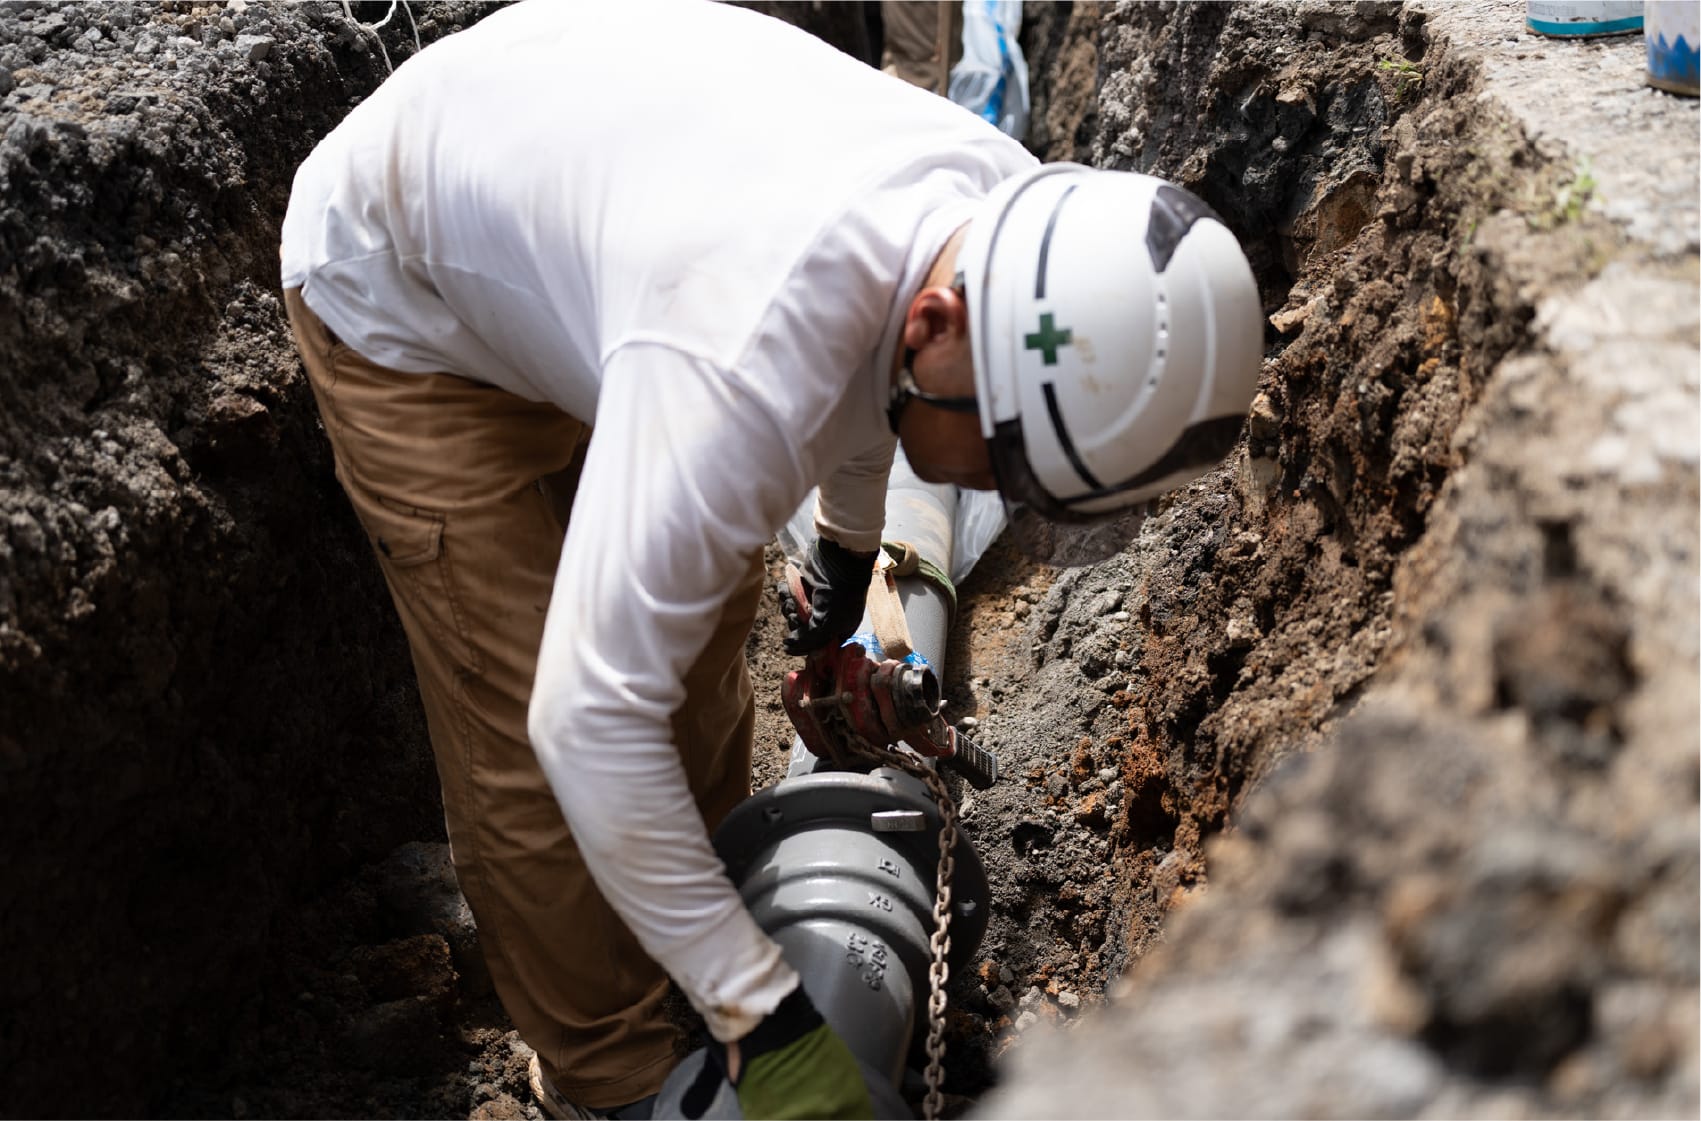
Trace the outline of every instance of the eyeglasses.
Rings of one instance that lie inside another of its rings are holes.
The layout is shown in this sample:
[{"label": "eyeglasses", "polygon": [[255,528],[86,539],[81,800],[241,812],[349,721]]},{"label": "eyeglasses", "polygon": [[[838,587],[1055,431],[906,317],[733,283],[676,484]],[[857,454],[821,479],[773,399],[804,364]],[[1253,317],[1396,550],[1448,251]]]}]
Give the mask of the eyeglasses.
[{"label": "eyeglasses", "polygon": [[914,349],[906,347],[904,360],[892,388],[886,412],[890,428],[895,436],[898,432],[902,413],[911,401],[918,400],[930,406],[948,411],[960,413],[978,413],[978,398],[973,395],[954,396],[934,394],[920,389],[914,379],[911,367],[915,354]]},{"label": "eyeglasses", "polygon": [[[917,351],[906,345],[903,360],[890,393],[886,412],[890,429],[895,436],[898,432],[902,413],[911,401],[918,400],[932,407],[959,413],[978,413],[978,398],[973,395],[939,395],[920,389],[913,376],[913,364]],[[963,274],[958,272],[951,287],[961,300],[966,301],[966,286]]]}]

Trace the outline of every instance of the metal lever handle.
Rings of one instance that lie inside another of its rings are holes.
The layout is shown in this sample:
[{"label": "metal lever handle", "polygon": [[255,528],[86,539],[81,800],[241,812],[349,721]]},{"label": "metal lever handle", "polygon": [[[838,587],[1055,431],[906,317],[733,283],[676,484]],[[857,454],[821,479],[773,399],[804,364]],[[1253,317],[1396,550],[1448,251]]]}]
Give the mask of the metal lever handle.
[{"label": "metal lever handle", "polygon": [[996,782],[999,772],[998,759],[994,753],[978,746],[952,727],[950,731],[953,752],[941,760],[964,778],[976,790],[986,790]]}]

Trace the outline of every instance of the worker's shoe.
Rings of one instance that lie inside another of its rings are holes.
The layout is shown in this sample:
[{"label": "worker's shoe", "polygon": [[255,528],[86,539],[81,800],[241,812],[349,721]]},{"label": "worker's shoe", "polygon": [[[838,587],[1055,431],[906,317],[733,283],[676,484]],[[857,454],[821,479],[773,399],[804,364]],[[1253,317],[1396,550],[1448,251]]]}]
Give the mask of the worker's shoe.
[{"label": "worker's shoe", "polygon": [[621,1121],[649,1121],[657,1097],[653,1094],[634,1103],[602,1110],[594,1110],[577,1104],[565,1097],[554,1085],[542,1069],[540,1060],[534,1051],[529,1064],[529,1081],[530,1087],[542,1111],[555,1121],[592,1121],[605,1118]]}]

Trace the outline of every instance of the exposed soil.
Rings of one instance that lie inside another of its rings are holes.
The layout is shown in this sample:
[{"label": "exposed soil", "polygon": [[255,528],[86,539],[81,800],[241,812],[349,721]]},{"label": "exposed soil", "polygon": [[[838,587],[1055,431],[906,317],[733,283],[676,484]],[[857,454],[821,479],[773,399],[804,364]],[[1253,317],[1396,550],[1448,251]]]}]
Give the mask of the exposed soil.
[{"label": "exposed soil", "polygon": [[[1115,1009],[1021,1057],[991,1116],[1693,1115],[1696,1109],[1696,448],[1693,433],[1629,468],[1609,436],[1621,415],[1643,441],[1659,437],[1634,415],[1626,378],[1695,427],[1696,274],[1693,199],[1662,202],[1659,173],[1696,177],[1658,152],[1695,149],[1694,104],[1647,98],[1636,44],[1551,45],[1518,33],[1515,5],[1439,8],[1444,28],[1410,5],[1123,6],[1102,24],[1096,163],[1154,171],[1195,186],[1252,248],[1276,333],[1242,454],[1176,499],[1127,557],[1056,584],[1036,607],[1035,668],[988,740],[1043,739],[1073,704],[1082,738],[1074,759],[1052,753],[1035,775],[1057,802],[1028,832],[1048,840],[1033,891],[994,933],[994,958],[1051,965],[1091,950],[1098,922]],[[1589,156],[1513,117],[1483,74],[1486,56],[1545,98],[1574,107],[1588,98],[1572,74],[1596,66],[1597,137],[1624,118],[1653,138],[1629,160],[1617,198],[1590,201]],[[1071,856],[1099,821],[1114,878]],[[1108,816],[1094,800],[1097,773],[1122,789]],[[1095,714],[1079,700],[1097,684],[1108,696]]]},{"label": "exposed soil", "polygon": [[[11,959],[0,984],[4,1100],[21,1113],[140,1113],[159,1109],[171,1082],[246,1052],[265,1015],[260,982],[298,939],[298,908],[362,863],[439,829],[432,770],[400,636],[335,480],[306,386],[282,327],[276,290],[277,231],[294,166],[386,68],[333,4],[240,12],[213,5],[15,5],[0,6],[0,552],[0,840],[9,856],[0,934]],[[465,9],[442,4],[420,15],[421,36],[439,35],[468,21]]]},{"label": "exposed soil", "polygon": [[[1089,571],[1040,570],[998,542],[961,589],[945,694],[1006,769],[993,791],[959,791],[963,819],[993,878],[994,911],[977,969],[952,981],[951,1106],[1003,1115],[1695,1115],[1697,954],[1696,469],[1692,418],[1698,275],[1692,217],[1655,252],[1635,221],[1592,199],[1576,154],[1517,120],[1490,93],[1468,30],[1518,18],[1511,2],[1429,14],[1412,4],[1028,4],[1022,42],[1034,69],[1032,146],[1040,155],[1168,176],[1202,195],[1246,243],[1272,323],[1263,384],[1241,447],[1219,470],[1175,494],[1129,552]],[[375,34],[350,23],[339,4],[13,4],[0,7],[0,840],[8,854],[0,1088],[17,1114],[534,1117],[521,1045],[493,998],[442,844],[434,776],[400,631],[339,488],[274,295],[277,232],[295,163],[412,49],[480,16],[481,4],[415,3]],[[748,647],[758,685],[757,785],[780,775],[792,735],[776,696],[786,664],[771,601]],[[844,5],[760,4],[864,56],[869,28]],[[1635,103],[1639,128],[1695,140],[1694,112]],[[1607,75],[1614,45],[1580,48]]]}]

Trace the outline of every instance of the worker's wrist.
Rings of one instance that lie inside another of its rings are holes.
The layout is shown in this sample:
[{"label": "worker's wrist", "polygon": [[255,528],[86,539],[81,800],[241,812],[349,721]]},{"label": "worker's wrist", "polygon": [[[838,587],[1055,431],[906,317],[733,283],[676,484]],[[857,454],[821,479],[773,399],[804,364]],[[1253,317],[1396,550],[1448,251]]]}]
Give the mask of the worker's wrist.
[{"label": "worker's wrist", "polygon": [[786,1045],[822,1024],[823,1020],[800,982],[781,1002],[747,1033],[736,1041],[744,1063],[748,1063],[755,1057]]},{"label": "worker's wrist", "polygon": [[825,1023],[800,983],[764,1017],[739,1039],[713,1044],[721,1049],[723,1067],[728,1081],[736,1086],[755,1060],[764,1055],[784,1049]]},{"label": "worker's wrist", "polygon": [[860,580],[865,582],[872,571],[879,550],[862,551],[852,550],[827,537],[817,537],[815,547],[817,562],[820,569],[818,575],[831,585],[838,586],[855,582]]},{"label": "worker's wrist", "polygon": [[650,950],[653,956],[667,968],[705,1022],[713,1039],[723,1043],[744,1036],[798,985],[798,976],[769,936],[761,929],[729,883],[735,905],[719,921],[688,942]]},{"label": "worker's wrist", "polygon": [[874,557],[879,549],[853,549],[838,543],[831,538],[815,538],[815,547],[822,558],[822,564],[849,571],[853,568],[874,568]]}]

